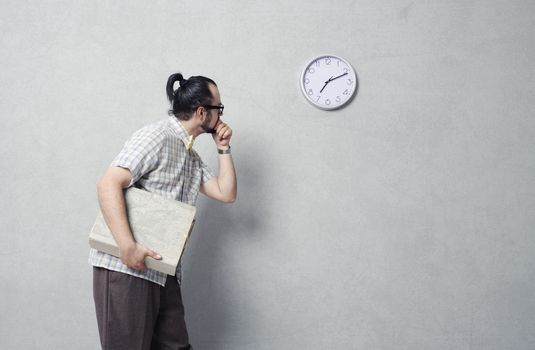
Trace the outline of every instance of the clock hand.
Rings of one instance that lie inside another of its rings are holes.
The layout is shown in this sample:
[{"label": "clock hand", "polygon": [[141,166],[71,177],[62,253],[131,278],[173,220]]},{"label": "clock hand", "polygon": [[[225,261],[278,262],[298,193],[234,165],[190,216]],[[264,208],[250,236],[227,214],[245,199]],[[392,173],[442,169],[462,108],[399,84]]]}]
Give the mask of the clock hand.
[{"label": "clock hand", "polygon": [[331,77],[329,80],[329,82],[335,80],[348,74],[348,72],[345,73],[333,78]]},{"label": "clock hand", "polygon": [[331,76],[328,81],[326,81],[324,85],[320,91],[321,94],[324,89],[332,79],[333,77]]}]

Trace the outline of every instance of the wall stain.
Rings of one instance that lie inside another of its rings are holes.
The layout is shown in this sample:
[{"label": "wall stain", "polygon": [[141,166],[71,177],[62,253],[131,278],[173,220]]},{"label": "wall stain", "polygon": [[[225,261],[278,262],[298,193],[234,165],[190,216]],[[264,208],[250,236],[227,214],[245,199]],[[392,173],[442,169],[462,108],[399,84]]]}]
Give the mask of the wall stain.
[{"label": "wall stain", "polygon": [[398,15],[398,19],[401,20],[407,21],[408,19],[409,14],[413,8],[414,2],[411,2],[410,4],[404,7],[400,10]]}]

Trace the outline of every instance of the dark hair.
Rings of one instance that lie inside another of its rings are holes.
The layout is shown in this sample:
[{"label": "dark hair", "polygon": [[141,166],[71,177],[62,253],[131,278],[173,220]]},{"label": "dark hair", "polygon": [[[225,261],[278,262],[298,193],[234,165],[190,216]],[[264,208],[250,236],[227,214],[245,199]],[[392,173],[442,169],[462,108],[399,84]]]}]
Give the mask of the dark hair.
[{"label": "dark hair", "polygon": [[[212,104],[213,96],[209,88],[210,83],[217,86],[213,80],[202,76],[193,76],[186,80],[181,73],[174,73],[168,79],[166,89],[167,95],[172,107],[169,111],[169,115],[173,115],[182,120],[189,120],[192,114],[199,106]],[[174,91],[174,84],[178,81],[180,86]]]}]

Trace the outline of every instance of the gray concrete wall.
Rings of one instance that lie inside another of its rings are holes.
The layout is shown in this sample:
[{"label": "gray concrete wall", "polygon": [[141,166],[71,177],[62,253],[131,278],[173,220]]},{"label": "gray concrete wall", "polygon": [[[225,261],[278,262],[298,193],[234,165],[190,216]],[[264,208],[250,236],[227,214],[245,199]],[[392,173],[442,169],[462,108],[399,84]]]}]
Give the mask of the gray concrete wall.
[{"label": "gray concrete wall", "polygon": [[[203,199],[198,202],[199,220],[185,258],[184,293],[189,329],[195,349],[535,349],[535,237],[535,153],[533,106],[535,82],[534,1],[257,1],[1,1],[0,158],[0,228],[0,294],[0,349],[95,349],[99,347],[91,291],[91,270],[87,263],[87,235],[97,210],[95,184],[131,132],[148,123],[166,117],[165,82],[171,72],[210,76],[218,82],[225,107],[225,119],[234,129],[233,150],[240,183],[238,202],[230,207]],[[319,111],[305,101],[297,84],[302,68],[312,56],[323,53],[338,54],[352,62],[360,78],[359,96],[346,108],[335,112]],[[200,138],[195,146],[212,168],[217,168],[215,149],[210,138]]]}]

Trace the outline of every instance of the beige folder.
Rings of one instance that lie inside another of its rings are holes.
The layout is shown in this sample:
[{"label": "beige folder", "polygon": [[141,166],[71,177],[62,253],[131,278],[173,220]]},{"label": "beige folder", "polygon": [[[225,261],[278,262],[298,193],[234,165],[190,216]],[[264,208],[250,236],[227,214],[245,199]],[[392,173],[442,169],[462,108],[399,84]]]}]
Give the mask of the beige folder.
[{"label": "beige folder", "polygon": [[[194,224],[194,219],[196,211],[196,207],[174,200],[165,198],[159,195],[131,187],[125,191],[125,196],[128,219],[134,238],[138,243],[157,252],[163,257],[159,260],[148,257],[144,260],[147,267],[170,275],[174,275],[179,262]],[[89,243],[91,247],[114,256],[119,256],[119,251],[116,243],[103,217],[102,212],[99,212],[89,235]]]}]

